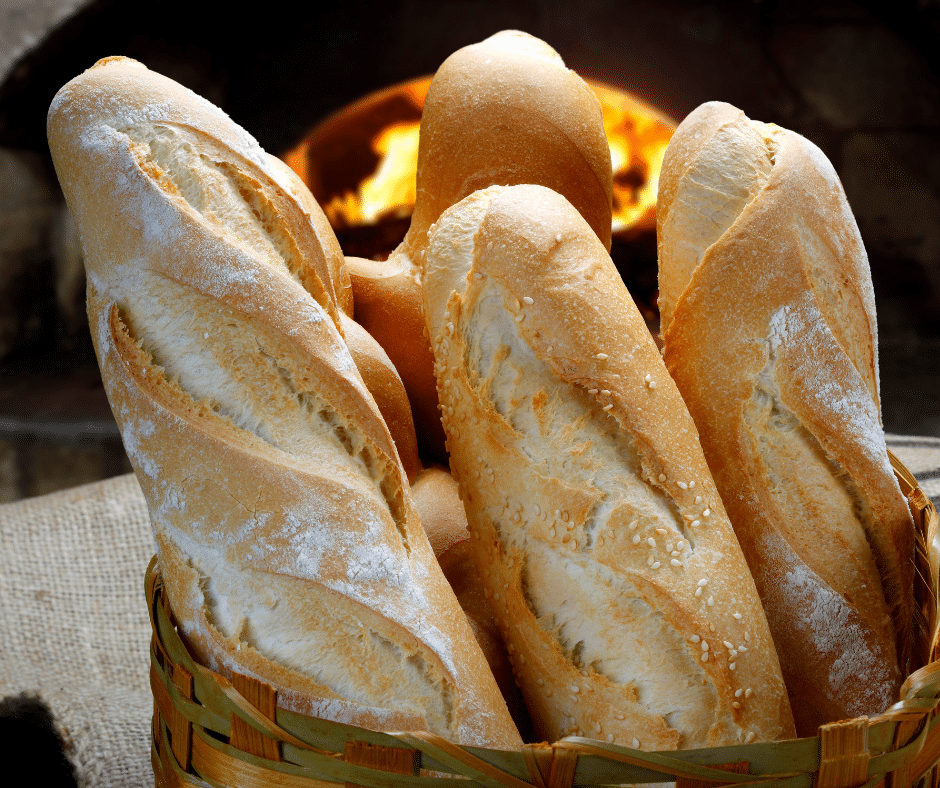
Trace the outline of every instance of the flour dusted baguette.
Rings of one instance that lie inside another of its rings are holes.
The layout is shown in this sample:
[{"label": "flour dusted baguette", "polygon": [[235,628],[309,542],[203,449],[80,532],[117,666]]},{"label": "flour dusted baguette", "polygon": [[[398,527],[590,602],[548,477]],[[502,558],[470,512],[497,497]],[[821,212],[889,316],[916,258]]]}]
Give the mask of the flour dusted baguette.
[{"label": "flour dusted baguette", "polygon": [[651,750],[701,747],[793,736],[792,720],[771,637],[752,580],[706,466],[689,413],[666,372],[651,335],[604,248],[587,223],[563,197],[541,186],[519,186],[479,191],[444,213],[431,231],[424,278],[426,310],[454,475],[458,478],[486,591],[492,601],[538,734],[551,740],[574,733]]},{"label": "flour dusted baguette", "polygon": [[909,512],[889,463],[880,423],[874,298],[864,248],[839,180],[825,156],[807,139],[781,128],[753,121],[731,105],[714,102],[699,107],[679,127],[664,158],[658,209],[661,305],[666,364],[688,404],[720,492],[753,572],[776,640],[800,734],[813,736],[819,723],[881,712],[897,700],[911,615],[912,527]]},{"label": "flour dusted baguette", "polygon": [[382,344],[401,374],[412,401],[419,439],[426,454],[446,463],[433,371],[433,356],[424,330],[419,279],[427,242],[427,231],[444,210],[477,190],[491,185],[542,184],[564,195],[584,217],[608,250],[611,240],[612,168],[600,104],[586,82],[565,66],[561,57],[548,44],[524,32],[506,30],[455,52],[440,66],[429,87],[421,120],[415,205],[409,231],[401,244],[382,265],[350,260],[356,302],[356,319]]},{"label": "flour dusted baguette", "polygon": [[48,128],[53,158],[85,248],[90,322],[107,393],[149,506],[168,595],[182,632],[200,660],[224,673],[250,674],[278,687],[280,705],[335,720],[378,729],[427,729],[463,743],[512,748],[520,740],[462,612],[441,573],[418,521],[393,441],[344,344],[334,298],[309,223],[257,143],[208,102],[133,61],[117,58],[101,61],[60,90],[50,109]]}]

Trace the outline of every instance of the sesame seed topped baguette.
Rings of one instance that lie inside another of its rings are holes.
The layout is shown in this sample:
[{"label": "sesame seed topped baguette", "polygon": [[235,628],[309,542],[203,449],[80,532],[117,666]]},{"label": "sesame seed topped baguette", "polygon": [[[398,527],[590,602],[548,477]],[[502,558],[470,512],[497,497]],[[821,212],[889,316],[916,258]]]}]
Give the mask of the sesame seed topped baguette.
[{"label": "sesame seed topped baguette", "polygon": [[665,362],[688,404],[719,489],[755,577],[777,645],[800,735],[811,736],[825,722],[880,713],[897,700],[911,619],[913,526],[908,508],[889,463],[879,413],[875,305],[866,254],[839,179],[824,154],[804,137],[778,127],[753,121],[729,104],[713,102],[700,106],[679,126],[665,157],[658,210],[661,299]]},{"label": "sesame seed topped baguette", "polygon": [[453,472],[460,484],[479,567],[538,734],[551,740],[575,733],[650,750],[704,747],[793,736],[792,719],[774,648],[754,584],[710,476],[690,416],[663,365],[654,342],[602,243],[570,203],[546,187],[521,185],[480,190],[444,213],[431,230],[424,279],[425,306]]},{"label": "sesame seed topped baguette", "polygon": [[426,729],[466,744],[514,748],[520,743],[499,691],[420,526],[393,440],[345,345],[330,280],[309,221],[256,142],[208,102],[131,60],[114,58],[101,61],[60,90],[49,111],[48,130],[54,161],[83,243],[87,271],[89,316],[105,388],[149,507],[168,596],[182,633],[200,661],[224,674],[245,673],[274,685],[282,707],[379,730]]}]

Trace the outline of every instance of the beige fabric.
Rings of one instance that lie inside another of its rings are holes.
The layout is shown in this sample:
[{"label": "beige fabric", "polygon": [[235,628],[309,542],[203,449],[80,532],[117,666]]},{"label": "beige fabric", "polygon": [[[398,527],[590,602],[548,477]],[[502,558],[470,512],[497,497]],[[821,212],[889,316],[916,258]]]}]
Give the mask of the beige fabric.
[{"label": "beige fabric", "polygon": [[[0,698],[29,693],[44,701],[55,717],[82,786],[93,788],[153,786],[149,752],[149,730],[152,707],[148,676],[150,628],[143,588],[145,570],[154,550],[145,503],[133,474],[0,507]],[[926,494],[940,507],[940,439],[889,435],[886,443],[917,477]]]},{"label": "beige fabric", "polygon": [[48,706],[69,749],[68,754],[82,786],[153,786],[153,776],[149,759],[149,728],[152,703],[148,679],[150,626],[144,594],[144,573],[154,550],[145,501],[133,474],[0,506],[0,698],[25,693],[36,696]]}]

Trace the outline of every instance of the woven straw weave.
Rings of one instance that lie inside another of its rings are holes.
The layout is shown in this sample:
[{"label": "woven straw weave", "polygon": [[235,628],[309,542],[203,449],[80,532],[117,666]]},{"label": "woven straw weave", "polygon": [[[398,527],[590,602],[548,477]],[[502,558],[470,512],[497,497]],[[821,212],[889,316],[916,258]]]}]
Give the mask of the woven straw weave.
[{"label": "woven straw weave", "polygon": [[[81,785],[97,788],[153,786],[150,756],[150,723],[154,705],[148,679],[150,624],[140,582],[154,550],[144,499],[132,474],[67,491],[0,506],[0,698],[28,693],[47,704],[65,741]],[[924,491],[940,509],[940,439],[889,436],[888,445],[915,475]]]}]

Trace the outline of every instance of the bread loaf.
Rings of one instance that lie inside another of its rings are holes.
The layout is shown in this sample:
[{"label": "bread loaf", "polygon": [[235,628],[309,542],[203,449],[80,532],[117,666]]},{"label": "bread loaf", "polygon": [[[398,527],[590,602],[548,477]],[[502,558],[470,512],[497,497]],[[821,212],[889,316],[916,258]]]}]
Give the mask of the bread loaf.
[{"label": "bread loaf", "polygon": [[431,457],[446,463],[439,423],[431,348],[424,333],[419,278],[429,229],[444,210],[475,191],[493,184],[543,184],[562,194],[577,208],[608,250],[611,240],[612,168],[600,105],[587,84],[564,64],[560,56],[543,41],[519,31],[503,31],[454,53],[440,66],[428,90],[421,121],[415,207],[407,236],[385,264],[373,266],[352,262],[357,320],[381,343],[401,375],[410,396],[422,449]]},{"label": "bread loaf", "polygon": [[700,433],[705,454],[760,591],[777,645],[800,735],[812,736],[821,723],[879,713],[898,699],[910,624],[913,525],[888,459],[879,414],[876,319],[872,286],[863,244],[836,173],[818,147],[791,131],[750,120],[731,105],[714,102],[700,106],[680,125],[666,153],[660,184],[658,212],[660,283],[665,362],[684,397]]},{"label": "bread loaf", "polygon": [[470,745],[516,748],[520,740],[474,638],[421,529],[391,436],[343,341],[333,286],[308,218],[257,143],[216,107],[132,60],[110,57],[60,89],[49,110],[48,131],[54,162],[82,240],[87,268],[89,317],[106,391],[149,507],[168,596],[181,631],[198,660],[224,674],[244,673],[276,686],[282,707],[373,729],[426,729]]},{"label": "bread loaf", "polygon": [[430,232],[424,279],[426,312],[453,472],[458,479],[484,584],[509,650],[538,735],[551,740],[576,733],[647,750],[705,747],[793,736],[792,718],[771,637],[753,583],[705,463],[691,418],[663,365],[653,339],[600,240],[567,199],[544,187],[522,185],[478,191],[444,213]]},{"label": "bread loaf", "polygon": [[458,485],[446,468],[433,466],[422,470],[412,488],[412,495],[430,544],[443,572],[465,613],[502,693],[513,719],[526,741],[531,740],[531,723],[492,610],[492,603],[486,597],[476,568],[465,509],[460,499]]}]

